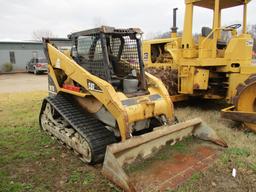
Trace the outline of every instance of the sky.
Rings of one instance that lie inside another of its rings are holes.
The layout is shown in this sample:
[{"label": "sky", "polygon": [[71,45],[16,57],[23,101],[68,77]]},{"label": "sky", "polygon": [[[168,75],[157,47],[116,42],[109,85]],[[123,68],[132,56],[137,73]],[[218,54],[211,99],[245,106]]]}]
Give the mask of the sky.
[{"label": "sky", "polygon": [[[0,0],[0,40],[31,40],[33,37],[33,32],[40,30],[48,30],[58,37],[65,37],[72,32],[93,28],[100,25],[108,25],[116,27],[140,27],[144,32],[144,38],[152,38],[154,35],[169,31],[172,24],[172,9],[178,7],[178,28],[182,30],[185,9],[184,0],[124,0],[37,0]],[[207,26],[211,27],[212,21],[212,13],[209,9],[195,8],[193,32],[199,32],[202,26]],[[223,10],[222,21],[223,25],[227,25],[237,23],[242,23],[242,6],[230,9]],[[252,0],[248,8],[248,24],[256,24],[256,0]]]}]

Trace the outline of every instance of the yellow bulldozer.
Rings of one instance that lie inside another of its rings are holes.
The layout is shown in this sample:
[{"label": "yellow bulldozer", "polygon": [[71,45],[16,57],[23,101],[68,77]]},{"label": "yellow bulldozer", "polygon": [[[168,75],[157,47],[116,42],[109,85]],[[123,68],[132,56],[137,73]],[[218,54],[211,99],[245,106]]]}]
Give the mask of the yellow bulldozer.
[{"label": "yellow bulldozer", "polygon": [[159,79],[144,71],[144,65],[142,55],[142,30],[133,28],[125,29],[118,29],[111,27],[104,26],[97,28],[73,33],[67,37],[72,45],[71,51],[63,51],[55,45],[56,39],[43,39],[45,54],[49,62],[48,87],[49,96],[43,100],[39,119],[41,128],[53,137],[70,148],[85,162],[90,164],[101,163],[104,159],[102,173],[115,184],[126,191],[138,191],[124,170],[122,166],[131,164],[139,158],[145,159],[149,157],[159,149],[167,144],[173,144],[185,137],[192,135],[203,140],[207,140],[224,147],[228,146],[214,131],[198,118],[179,123],[175,123],[173,104],[167,90],[164,85]]},{"label": "yellow bulldozer", "polygon": [[[181,36],[177,35],[176,15],[177,9],[174,9],[173,21],[173,25],[170,38],[149,40],[143,42],[143,57],[146,70],[152,74],[162,79],[168,89],[173,102],[187,99],[190,97],[198,97],[206,99],[226,99],[232,106],[226,109],[222,110],[221,115],[226,118],[242,122],[249,128],[256,131],[256,66],[252,61],[253,38],[247,32],[247,7],[251,0],[185,0],[186,6],[183,31]],[[192,34],[193,24],[193,14],[195,6],[209,9],[213,14],[212,28],[206,27],[202,27],[200,36],[196,40]],[[236,7],[243,6],[243,24],[234,24],[229,26],[223,27],[221,23],[222,19],[221,15],[224,9]],[[242,27],[241,33],[238,29]]]}]

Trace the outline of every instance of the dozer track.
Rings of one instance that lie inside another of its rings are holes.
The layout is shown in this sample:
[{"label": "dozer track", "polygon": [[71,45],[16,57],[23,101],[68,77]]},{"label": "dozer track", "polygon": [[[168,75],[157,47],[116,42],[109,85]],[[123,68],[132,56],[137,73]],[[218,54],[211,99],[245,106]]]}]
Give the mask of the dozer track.
[{"label": "dozer track", "polygon": [[54,97],[48,97],[44,99],[41,110],[39,119],[41,128],[47,132],[69,148],[71,148],[76,154],[80,156],[80,159],[87,163],[93,164],[98,163],[103,161],[106,149],[106,146],[115,142],[115,138],[113,133],[108,130],[96,119],[91,115],[86,113],[73,103],[71,101],[67,96],[61,95],[60,94]]}]

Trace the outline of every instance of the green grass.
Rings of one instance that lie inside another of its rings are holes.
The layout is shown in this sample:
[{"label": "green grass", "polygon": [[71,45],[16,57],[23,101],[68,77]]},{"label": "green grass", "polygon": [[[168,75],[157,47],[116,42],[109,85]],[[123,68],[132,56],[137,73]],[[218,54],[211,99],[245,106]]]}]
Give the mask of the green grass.
[{"label": "green grass", "polygon": [[192,191],[193,188],[193,192],[197,192],[197,191],[194,187],[194,185],[199,179],[203,177],[203,174],[201,173],[194,173],[188,180],[187,182],[186,180],[186,184],[181,186],[178,190],[170,190],[172,189],[168,190],[168,189],[164,192],[183,192]]},{"label": "green grass", "polygon": [[81,182],[83,185],[87,185],[93,183],[95,179],[95,177],[94,173],[89,172],[85,173],[76,171],[73,171],[68,179],[68,182],[72,183],[76,183]]},{"label": "green grass", "polygon": [[0,139],[0,171],[0,192],[30,192],[65,191],[119,191],[114,187],[100,174],[100,169],[85,165],[72,153],[58,144],[47,135],[42,132],[39,127],[38,118],[42,100],[47,94],[44,92],[34,92],[30,93],[0,94]]},{"label": "green grass", "polygon": [[248,160],[246,159],[251,158],[249,157],[253,155],[251,153],[248,149],[244,148],[230,147],[221,155],[220,159],[220,163],[221,163],[225,166],[230,164],[230,162],[233,166],[238,168],[251,170],[255,172],[256,174],[256,167],[254,162],[248,162]]},{"label": "green grass", "polygon": [[24,94],[16,94],[12,95],[8,94],[2,94],[0,100],[2,104],[1,108],[2,110],[0,117],[1,124],[0,125],[0,137],[5,139],[0,139],[0,148],[2,153],[7,155],[0,156],[0,160],[1,164],[5,164],[9,162],[17,163],[21,160],[25,161],[36,160],[47,157],[47,155],[51,154],[51,150],[42,150],[45,145],[52,145],[54,142],[48,137],[42,134],[39,128],[38,121],[38,115],[40,107],[41,98],[46,94],[44,93],[33,93],[29,95],[35,99],[24,98]]},{"label": "green grass", "polygon": [[3,192],[7,192],[24,191],[28,191],[32,188],[31,185],[31,184],[16,182],[12,181],[9,179],[8,178],[6,173],[2,172],[0,172],[0,182],[1,180],[0,187],[0,191]]}]

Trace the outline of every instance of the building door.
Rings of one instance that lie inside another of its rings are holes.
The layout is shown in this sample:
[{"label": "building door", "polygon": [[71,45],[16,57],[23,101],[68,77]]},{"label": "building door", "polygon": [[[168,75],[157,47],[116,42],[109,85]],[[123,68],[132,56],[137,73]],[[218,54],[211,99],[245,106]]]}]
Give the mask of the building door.
[{"label": "building door", "polygon": [[15,52],[14,51],[10,51],[9,53],[10,59],[10,63],[15,64],[16,63],[15,56]]}]

